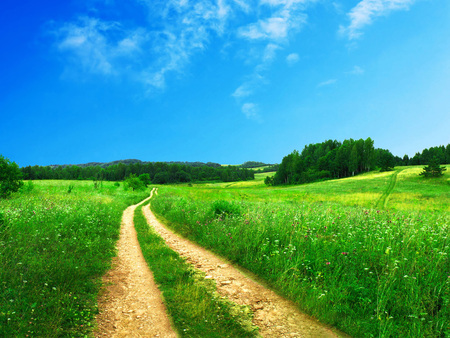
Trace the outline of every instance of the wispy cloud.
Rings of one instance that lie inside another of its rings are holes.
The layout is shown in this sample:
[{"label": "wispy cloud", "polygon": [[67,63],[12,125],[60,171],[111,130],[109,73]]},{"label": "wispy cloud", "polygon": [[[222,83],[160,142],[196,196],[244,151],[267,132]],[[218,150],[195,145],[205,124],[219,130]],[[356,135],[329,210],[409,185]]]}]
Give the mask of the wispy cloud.
[{"label": "wispy cloud", "polygon": [[416,0],[361,0],[347,15],[350,21],[349,26],[340,26],[339,33],[346,36],[351,40],[358,39],[362,34],[362,29],[372,23],[374,18],[388,14],[393,11],[398,10],[407,10]]},{"label": "wispy cloud", "polygon": [[254,103],[244,103],[241,108],[242,112],[247,117],[245,118],[255,120],[261,122],[261,118],[258,112],[258,106]]},{"label": "wispy cloud", "polygon": [[346,74],[357,75],[363,75],[365,72],[365,70],[359,66],[355,65],[351,71],[346,72]]},{"label": "wispy cloud", "polygon": [[274,17],[261,20],[260,19],[257,23],[253,23],[245,27],[240,28],[239,33],[240,36],[252,40],[264,39],[273,40],[278,40],[285,39],[287,36],[289,28],[289,23],[285,18],[277,17]]},{"label": "wispy cloud", "polygon": [[335,84],[337,81],[337,79],[331,79],[324,81],[318,84],[317,86],[318,88],[326,86],[329,86]]},{"label": "wispy cloud", "polygon": [[[206,48],[213,34],[220,35],[224,33],[232,9],[226,0],[209,1],[203,0],[192,2],[185,0],[170,0],[163,2],[156,2],[148,0],[135,0],[149,16],[149,25],[133,25],[130,19],[127,24],[108,21],[101,18],[101,10],[97,13],[100,17],[81,17],[76,20],[62,24],[55,28],[56,46],[67,58],[68,62],[66,66],[73,68],[75,73],[81,71],[87,74],[118,75],[129,76],[144,83],[148,89],[155,88],[161,89],[165,87],[167,75],[176,72],[182,72],[184,68],[190,61],[193,55]],[[244,6],[245,2],[241,1],[236,7]]]},{"label": "wispy cloud", "polygon": [[113,66],[114,60],[126,47],[127,43],[123,40],[111,41],[106,37],[107,32],[113,32],[120,33],[123,31],[118,23],[106,23],[99,20],[85,17],[79,19],[77,23],[70,23],[62,26],[58,32],[59,41],[56,47],[62,52],[69,53],[71,57],[70,59],[72,63],[77,63],[84,72],[100,74],[112,74],[116,71]]},{"label": "wispy cloud", "polygon": [[295,64],[299,61],[299,55],[296,53],[293,53],[289,54],[286,58],[286,62],[287,62],[289,66],[291,66]]},{"label": "wispy cloud", "polygon": [[[313,0],[260,0],[258,15],[256,20],[237,29],[237,36],[247,41],[258,50],[259,59],[254,57],[255,53],[248,53],[249,60],[255,64],[253,72],[231,95],[239,102],[243,98],[247,98],[255,93],[257,89],[269,82],[266,78],[265,73],[277,57],[278,51],[287,48],[290,37],[300,30],[307,23],[307,17],[305,10],[307,5],[316,2]],[[292,53],[287,57],[286,61],[291,65],[299,61],[298,54]],[[242,112],[248,117],[248,109]]]},{"label": "wispy cloud", "polygon": [[[246,100],[268,82],[265,74],[282,50],[288,48],[290,39],[307,23],[306,7],[319,0],[167,0],[163,1],[143,0],[134,0],[148,17],[148,22],[137,21],[132,17],[118,22],[107,19],[101,14],[106,11],[88,9],[90,14],[59,25],[54,28],[56,48],[65,57],[67,69],[79,74],[99,74],[103,76],[122,76],[143,83],[147,91],[162,90],[167,86],[169,75],[183,73],[194,56],[209,48],[213,39],[223,42],[223,46],[239,46],[245,55],[245,62],[252,67],[232,94],[247,118],[255,113],[256,102],[251,106],[241,101]],[[298,55],[292,52],[285,60],[290,65],[299,61]],[[101,2],[103,6],[116,6],[115,1]]]}]

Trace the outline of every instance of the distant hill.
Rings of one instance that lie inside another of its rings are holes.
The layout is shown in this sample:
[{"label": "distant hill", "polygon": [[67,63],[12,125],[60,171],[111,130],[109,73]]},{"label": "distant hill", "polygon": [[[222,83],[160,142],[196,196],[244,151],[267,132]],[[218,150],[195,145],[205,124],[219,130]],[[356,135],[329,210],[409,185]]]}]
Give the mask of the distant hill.
[{"label": "distant hill", "polygon": [[[131,164],[140,164],[157,163],[155,162],[147,161],[143,161],[136,159],[126,159],[122,160],[118,160],[110,162],[92,162],[81,164],[77,164],[75,165],[82,168],[98,166],[102,168],[106,168],[110,166],[119,164],[120,163],[128,165]],[[205,166],[212,167],[216,168],[221,166],[220,164],[211,162],[203,163],[205,162],[192,162],[170,161],[157,161],[161,163],[173,164],[177,164],[189,166],[194,167],[201,167]],[[58,167],[67,168],[65,167],[73,166],[73,164],[68,164],[58,165],[53,165],[47,166],[53,169]]]}]

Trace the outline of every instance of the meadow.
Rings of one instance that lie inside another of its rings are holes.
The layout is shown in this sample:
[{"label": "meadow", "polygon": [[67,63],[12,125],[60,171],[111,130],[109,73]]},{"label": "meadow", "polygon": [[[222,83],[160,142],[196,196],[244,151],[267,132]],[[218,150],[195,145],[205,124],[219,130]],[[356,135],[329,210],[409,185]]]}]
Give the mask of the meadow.
[{"label": "meadow", "polygon": [[[306,312],[356,337],[450,337],[450,241],[449,237],[450,185],[450,170],[440,179],[425,179],[419,176],[422,167],[398,167],[392,172],[373,172],[350,178],[287,187],[266,187],[263,182],[268,173],[256,174],[254,181],[159,186],[159,196],[151,202],[153,211],[174,230],[260,276],[273,288],[296,303]],[[129,205],[137,203],[149,195],[149,190],[136,192],[124,188],[123,183],[82,181],[48,181],[27,181],[21,191],[0,203],[0,336],[62,336],[81,337],[91,335],[97,310],[97,297],[101,287],[100,279],[110,266],[119,232],[122,212]],[[167,248],[161,239],[149,229],[139,209],[134,218],[143,252],[164,294],[166,305],[181,336],[200,336],[216,332],[236,336],[253,336],[258,332],[249,324],[251,316],[246,309],[240,308],[217,296],[212,281],[206,281],[175,253]]]},{"label": "meadow", "polygon": [[306,312],[356,337],[450,337],[450,216],[450,172],[440,179],[424,179],[418,175],[422,167],[398,167],[394,171],[383,173],[373,172],[350,178],[296,186],[281,187],[264,187],[263,180],[266,174],[256,175],[256,181],[185,186],[160,187],[158,196],[152,203],[152,210],[176,231],[260,276],[279,292],[294,301]]},{"label": "meadow", "polygon": [[45,336],[49,337],[60,336],[83,337],[91,332],[97,308],[97,297],[100,287],[100,278],[110,266],[112,257],[116,254],[115,244],[118,238],[122,213],[126,206],[136,203],[148,196],[148,191],[134,193],[124,190],[123,186],[109,182],[95,184],[91,181],[28,181],[20,192],[15,194],[9,199],[0,201],[0,336]]}]

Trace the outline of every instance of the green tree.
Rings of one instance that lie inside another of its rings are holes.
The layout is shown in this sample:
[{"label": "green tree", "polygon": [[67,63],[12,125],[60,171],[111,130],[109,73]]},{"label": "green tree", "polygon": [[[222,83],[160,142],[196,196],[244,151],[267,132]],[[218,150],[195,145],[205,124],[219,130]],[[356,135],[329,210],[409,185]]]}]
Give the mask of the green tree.
[{"label": "green tree", "polygon": [[445,167],[441,167],[437,158],[435,157],[429,162],[428,166],[424,167],[422,172],[419,175],[426,177],[439,177],[443,175],[443,172],[447,170]]},{"label": "green tree", "polygon": [[139,180],[141,180],[145,186],[146,188],[151,182],[150,175],[147,173],[139,175]]},{"label": "green tree", "polygon": [[274,184],[274,180],[273,176],[266,176],[265,180],[264,178],[264,183],[269,186],[273,186]]},{"label": "green tree", "polygon": [[130,174],[125,180],[125,182],[124,182],[127,187],[132,188],[133,191],[137,190],[141,190],[145,189],[145,185],[143,181],[138,178],[135,174]]},{"label": "green tree", "polygon": [[349,170],[352,174],[353,177],[358,169],[358,165],[359,161],[357,144],[355,142],[350,153],[349,162]]},{"label": "green tree", "polygon": [[395,165],[395,158],[393,154],[388,150],[382,149],[377,149],[378,165],[380,168],[381,172],[394,170],[393,169]]},{"label": "green tree", "polygon": [[18,191],[23,184],[22,177],[22,173],[19,168],[17,164],[4,157],[0,154],[0,198],[4,198],[8,197],[12,193]]},{"label": "green tree", "polygon": [[363,164],[364,168],[366,171],[370,171],[375,165],[375,153],[374,142],[369,136],[365,141],[364,139]]},{"label": "green tree", "polygon": [[166,172],[158,172],[154,177],[152,182],[155,184],[162,184],[169,183],[170,179],[169,178],[169,174]]},{"label": "green tree", "polygon": [[190,182],[191,180],[191,176],[186,172],[182,170],[178,172],[175,175],[177,182]]}]

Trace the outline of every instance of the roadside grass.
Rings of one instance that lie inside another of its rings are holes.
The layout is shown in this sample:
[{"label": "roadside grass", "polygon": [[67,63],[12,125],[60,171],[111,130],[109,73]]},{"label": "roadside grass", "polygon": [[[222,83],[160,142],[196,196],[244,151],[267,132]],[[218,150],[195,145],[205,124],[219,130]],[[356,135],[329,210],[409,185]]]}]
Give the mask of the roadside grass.
[{"label": "roadside grass", "polygon": [[[276,188],[168,187],[160,187],[158,196],[151,204],[154,212],[165,219],[174,230],[246,268],[266,280],[278,291],[294,301],[306,312],[356,337],[450,337],[450,224],[448,186],[448,173],[439,181],[423,181],[414,168],[397,168],[398,181],[384,211],[372,208],[387,188],[394,173],[371,173],[340,181],[330,181],[295,187]],[[430,195],[429,201],[424,203],[423,199],[414,202],[415,194]],[[397,200],[396,191],[407,194],[408,200]],[[413,211],[415,204],[425,203],[426,208]]]},{"label": "roadside grass", "polygon": [[164,241],[148,224],[142,212],[142,205],[135,210],[134,222],[140,244],[144,257],[153,273],[155,280],[163,294],[164,301],[179,334],[183,337],[257,337],[257,328],[252,325],[252,314],[248,307],[237,305],[220,296],[217,292],[213,281],[205,278],[204,273],[196,270],[174,251],[169,248]]},{"label": "roadside grass", "polygon": [[97,296],[100,285],[100,278],[110,266],[111,259],[115,254],[115,244],[119,235],[122,212],[129,204],[134,204],[148,196],[147,192],[133,193],[127,192],[113,184],[106,184],[101,188],[95,188],[92,181],[35,181],[25,184],[25,190],[15,194],[9,199],[0,201],[0,336],[45,336],[49,337],[62,336],[83,337],[91,332],[95,315],[97,311]]}]

